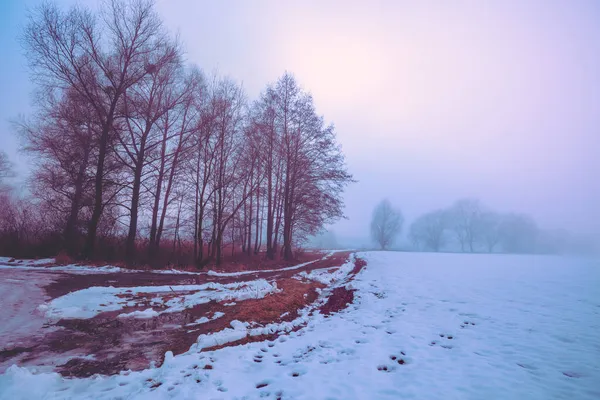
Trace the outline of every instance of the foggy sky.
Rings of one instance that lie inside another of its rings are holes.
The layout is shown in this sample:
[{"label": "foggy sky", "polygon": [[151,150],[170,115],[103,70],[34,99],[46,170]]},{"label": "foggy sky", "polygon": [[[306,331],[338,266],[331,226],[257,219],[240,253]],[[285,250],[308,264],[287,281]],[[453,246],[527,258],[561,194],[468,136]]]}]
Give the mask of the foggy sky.
[{"label": "foggy sky", "polygon": [[[172,32],[178,33],[186,51],[186,61],[199,65],[207,73],[217,72],[242,82],[250,99],[287,70],[293,73],[302,86],[313,94],[318,112],[334,124],[351,172],[358,181],[349,187],[345,196],[347,218],[332,227],[340,237],[367,237],[372,208],[384,197],[402,210],[408,223],[421,213],[447,206],[460,197],[476,197],[499,211],[529,212],[542,227],[567,229],[588,233],[600,233],[600,70],[600,1],[379,1],[360,2],[338,1],[289,2],[269,1],[222,1],[158,0],[157,9]],[[21,180],[27,173],[26,159],[15,153],[17,142],[7,120],[31,112],[29,97],[32,89],[16,37],[26,21],[26,7],[40,2],[9,0],[0,4],[0,45],[3,55],[0,65],[0,144],[17,163]]]}]

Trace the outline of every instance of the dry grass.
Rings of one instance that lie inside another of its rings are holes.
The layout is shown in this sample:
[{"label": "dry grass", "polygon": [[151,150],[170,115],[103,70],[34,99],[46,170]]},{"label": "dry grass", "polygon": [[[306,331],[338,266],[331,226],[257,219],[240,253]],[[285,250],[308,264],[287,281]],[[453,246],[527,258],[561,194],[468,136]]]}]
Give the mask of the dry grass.
[{"label": "dry grass", "polygon": [[[243,305],[236,314],[231,318],[243,321],[253,321],[262,324],[267,324],[276,321],[288,321],[292,320],[298,316],[298,310],[315,301],[318,296],[316,289],[326,287],[322,284],[317,282],[303,282],[296,279],[286,278],[277,281],[277,285],[281,292],[274,293],[261,299],[251,300],[244,301]],[[281,315],[287,312],[290,313],[282,318]]]},{"label": "dry grass", "polygon": [[66,252],[62,251],[60,252],[59,252],[55,258],[55,260],[56,264],[61,265],[65,265],[72,264],[73,260],[71,256],[69,256]]}]

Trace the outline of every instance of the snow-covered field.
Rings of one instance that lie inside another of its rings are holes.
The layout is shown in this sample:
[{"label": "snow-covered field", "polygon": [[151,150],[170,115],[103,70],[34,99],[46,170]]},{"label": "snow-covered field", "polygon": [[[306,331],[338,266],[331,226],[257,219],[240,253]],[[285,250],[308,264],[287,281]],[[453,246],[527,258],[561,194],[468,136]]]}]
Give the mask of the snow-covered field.
[{"label": "snow-covered field", "polygon": [[[280,336],[277,340],[202,352],[195,346],[187,353],[174,357],[169,352],[162,367],[107,377],[100,376],[84,379],[66,379],[54,373],[39,374],[15,365],[0,376],[0,399],[169,399],[267,398],[340,399],[596,399],[600,398],[600,262],[590,260],[537,256],[427,254],[374,252],[360,254],[369,264],[349,285],[356,290],[354,303],[348,309],[328,317],[319,314],[311,316],[306,328]],[[244,321],[233,321],[231,330],[238,332],[248,328]]]}]

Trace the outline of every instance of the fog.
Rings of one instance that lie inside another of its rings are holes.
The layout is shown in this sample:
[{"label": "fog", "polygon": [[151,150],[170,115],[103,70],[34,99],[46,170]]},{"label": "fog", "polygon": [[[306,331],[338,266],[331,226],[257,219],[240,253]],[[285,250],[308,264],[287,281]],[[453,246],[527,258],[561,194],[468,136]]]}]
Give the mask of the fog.
[{"label": "fog", "polygon": [[[317,110],[334,124],[350,170],[357,181],[345,191],[346,219],[330,227],[342,243],[368,242],[371,211],[383,197],[402,210],[406,220],[405,229],[419,214],[447,206],[464,197],[476,198],[497,211],[530,213],[542,228],[562,228],[589,235],[600,233],[600,184],[597,178],[600,165],[600,4],[594,1],[556,2],[529,1],[463,2],[384,2],[314,1],[297,4],[268,1],[247,2],[243,1],[205,2],[174,0],[159,0],[156,5],[168,28],[179,33],[188,61],[243,82],[248,97],[255,98],[266,83],[275,81],[285,70],[292,72],[300,84],[313,94]],[[4,54],[0,72],[0,141],[19,171],[16,183],[25,181],[28,171],[27,160],[17,152],[18,142],[8,120],[30,112],[31,88],[17,36],[26,19],[26,8],[37,1],[9,2],[0,4],[0,45]]]}]

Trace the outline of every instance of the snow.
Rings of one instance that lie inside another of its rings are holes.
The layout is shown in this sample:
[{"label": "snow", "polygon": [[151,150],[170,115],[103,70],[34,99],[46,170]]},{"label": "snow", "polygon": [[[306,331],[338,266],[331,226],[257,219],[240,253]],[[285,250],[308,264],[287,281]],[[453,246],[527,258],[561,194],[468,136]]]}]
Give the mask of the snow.
[{"label": "snow", "polygon": [[200,318],[191,323],[186,324],[186,326],[190,326],[202,324],[210,321],[213,320],[220,318],[225,315],[223,312],[215,312],[211,318],[203,317]]},{"label": "snow", "polygon": [[165,270],[140,270],[124,268],[109,265],[103,266],[93,266],[72,264],[66,265],[47,265],[56,263],[54,259],[30,260],[20,260],[12,262],[7,262],[11,258],[4,257],[0,257],[0,269],[40,270],[47,272],[67,273],[79,275],[94,274],[125,273],[133,273],[146,272],[160,274],[173,274],[196,275],[206,274],[203,272],[198,272],[182,271],[173,269]]},{"label": "snow", "polygon": [[128,318],[149,319],[155,317],[159,315],[159,313],[150,308],[147,309],[142,311],[134,311],[130,313],[126,313],[120,314],[116,317],[119,318]]},{"label": "snow", "polygon": [[123,269],[119,267],[111,266],[105,266],[97,267],[93,266],[73,265],[75,264],[60,266],[48,266],[49,263],[54,263],[54,259],[49,259],[47,260],[33,260],[36,261],[45,261],[43,262],[33,263],[28,260],[23,264],[19,263],[17,264],[13,263],[2,265],[0,265],[0,269],[38,270],[36,271],[55,272],[77,274],[102,274],[122,272],[138,272],[140,271]]},{"label": "snow", "polygon": [[169,351],[161,367],[107,377],[100,376],[84,379],[63,378],[53,373],[36,374],[25,368],[13,366],[0,376],[0,399],[64,398],[85,399],[133,399],[262,398],[302,399],[325,398],[352,399],[600,399],[600,265],[599,261],[545,256],[466,255],[373,252],[359,254],[369,265],[348,285],[356,290],[354,303],[348,309],[328,317],[321,315],[305,316],[306,328],[280,335],[278,339],[209,351],[200,349],[241,339],[255,330],[251,321],[233,321],[230,328],[197,338],[199,342],[188,352],[175,357]]},{"label": "snow", "polygon": [[[48,319],[73,318],[91,318],[103,312],[116,311],[126,307],[136,306],[136,302],[129,297],[144,293],[154,293],[161,294],[151,299],[152,305],[162,305],[168,307],[160,313],[181,311],[194,306],[212,301],[233,300],[239,301],[254,298],[262,298],[273,291],[277,290],[276,286],[262,279],[252,281],[226,284],[210,283],[198,285],[145,286],[130,288],[122,287],[118,288],[112,287],[92,287],[69,293],[39,306],[38,310],[44,313]],[[173,295],[173,293],[179,294],[165,301],[160,295]]]},{"label": "snow", "polygon": [[345,278],[350,272],[354,267],[354,257],[350,257],[350,259],[343,265],[339,268],[328,268],[316,269],[309,272],[303,271],[296,275],[295,277],[297,277],[319,282],[324,284],[329,285],[340,280]]},{"label": "snow", "polygon": [[231,328],[226,328],[217,332],[209,334],[203,334],[198,337],[197,343],[194,348],[200,350],[206,348],[236,341],[245,338],[247,335],[247,328],[248,324],[235,320],[230,322]]}]

